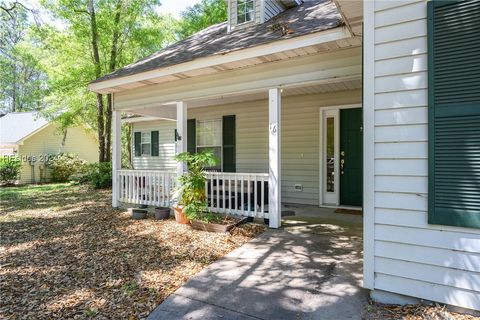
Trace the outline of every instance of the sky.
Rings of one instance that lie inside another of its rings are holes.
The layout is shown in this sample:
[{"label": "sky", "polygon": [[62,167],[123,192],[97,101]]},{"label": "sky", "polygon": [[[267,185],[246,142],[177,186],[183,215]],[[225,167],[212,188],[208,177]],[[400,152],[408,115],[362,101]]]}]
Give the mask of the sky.
[{"label": "sky", "polygon": [[163,13],[169,13],[173,15],[175,17],[180,17],[180,13],[187,8],[187,7],[192,6],[201,1],[199,0],[161,0],[161,4],[162,4],[159,9],[158,12]]},{"label": "sky", "polygon": [[[172,14],[176,18],[180,17],[180,13],[186,9],[187,7],[192,6],[201,1],[199,0],[161,0],[161,5],[158,10],[158,12],[168,14],[168,13]],[[28,7],[32,7],[36,9],[39,8],[39,0],[21,0],[21,2],[28,6]]]}]

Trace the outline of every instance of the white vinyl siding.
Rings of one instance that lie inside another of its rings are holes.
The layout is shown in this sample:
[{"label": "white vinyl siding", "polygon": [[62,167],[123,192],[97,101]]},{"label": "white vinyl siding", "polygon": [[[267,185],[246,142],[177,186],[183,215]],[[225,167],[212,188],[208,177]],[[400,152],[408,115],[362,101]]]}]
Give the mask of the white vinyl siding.
[{"label": "white vinyl siding", "polygon": [[273,17],[277,15],[285,10],[281,3],[279,1],[275,0],[265,0],[264,9],[264,21],[268,21],[269,20]]},{"label": "white vinyl siding", "polygon": [[[282,99],[282,197],[282,202],[318,205],[319,201],[319,107],[325,106],[361,103],[361,91],[343,91],[325,94],[305,95],[286,97]],[[189,119],[204,120],[219,119],[227,115],[236,115],[236,154],[237,172],[250,173],[268,173],[268,100],[257,100],[232,104],[188,109],[187,115]],[[171,126],[172,133],[176,122],[156,121],[135,123],[134,130],[139,130],[139,126],[160,129],[160,141],[162,141],[162,133],[166,125]],[[303,192],[294,192],[294,184],[303,184]],[[145,158],[143,169],[155,169],[146,165],[153,160]],[[170,155],[164,158],[172,159],[174,152],[174,147],[172,147]]]},{"label": "white vinyl siding", "polygon": [[144,169],[167,170],[175,170],[176,166],[176,162],[173,158],[175,151],[174,133],[176,126],[175,121],[161,120],[156,121],[149,121],[133,123],[133,132],[142,132],[150,135],[152,131],[159,131],[159,156],[142,155],[138,157],[134,156],[135,152],[134,136],[132,133],[132,162],[134,169]]},{"label": "white vinyl siding", "polygon": [[374,125],[374,262],[374,288],[473,309],[480,309],[480,230],[432,225],[427,224],[428,143],[427,64],[427,1],[378,1],[374,3],[375,11],[370,18],[374,20],[375,31],[367,30],[374,33],[375,44],[374,55]]}]

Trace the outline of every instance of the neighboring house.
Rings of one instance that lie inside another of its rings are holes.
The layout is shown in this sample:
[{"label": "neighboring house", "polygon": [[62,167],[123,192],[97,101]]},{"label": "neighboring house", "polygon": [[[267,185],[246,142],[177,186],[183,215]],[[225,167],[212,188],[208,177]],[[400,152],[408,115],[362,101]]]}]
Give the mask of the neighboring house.
[{"label": "neighboring house", "polygon": [[8,113],[0,119],[0,156],[16,155],[21,159],[22,163],[21,175],[19,181],[21,183],[32,183],[45,182],[50,180],[49,173],[49,169],[45,164],[46,156],[62,153],[72,153],[89,162],[94,162],[98,161],[98,144],[93,132],[82,126],[77,126],[66,129],[66,131],[61,131],[57,124],[48,121],[34,112],[20,112],[16,113]]},{"label": "neighboring house", "polygon": [[[208,174],[207,189],[211,210],[268,218],[271,227],[280,227],[281,203],[336,207],[364,207],[364,287],[372,290],[374,299],[385,301],[389,298],[401,301],[402,295],[431,300],[472,309],[480,309],[480,63],[478,59],[480,1],[429,1],[419,0],[391,1],[306,1],[300,5],[293,1],[228,0],[229,21],[210,27],[153,55],[90,83],[91,91],[114,94],[114,171],[113,206],[123,202],[154,204],[169,204],[171,185],[184,168],[170,160],[174,152],[214,149],[222,163]],[[132,120],[135,170],[121,170],[120,165],[120,113],[143,115]]]}]

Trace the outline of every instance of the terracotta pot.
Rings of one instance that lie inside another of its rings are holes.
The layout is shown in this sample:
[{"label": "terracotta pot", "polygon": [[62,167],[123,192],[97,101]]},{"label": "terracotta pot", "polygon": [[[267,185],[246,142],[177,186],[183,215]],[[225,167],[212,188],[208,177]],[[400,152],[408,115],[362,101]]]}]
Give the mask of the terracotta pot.
[{"label": "terracotta pot", "polygon": [[177,223],[184,224],[189,224],[190,222],[183,211],[183,206],[176,206],[178,207],[174,207],[175,218],[177,222]]}]

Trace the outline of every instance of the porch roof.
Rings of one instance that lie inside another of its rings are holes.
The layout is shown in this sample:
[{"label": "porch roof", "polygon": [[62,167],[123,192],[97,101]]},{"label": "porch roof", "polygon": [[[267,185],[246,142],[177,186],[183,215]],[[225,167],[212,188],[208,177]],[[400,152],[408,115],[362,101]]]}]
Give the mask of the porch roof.
[{"label": "porch roof", "polygon": [[[344,25],[342,18],[335,4],[328,0],[310,0],[301,5],[287,10],[266,23],[253,25],[249,27],[234,30],[228,33],[226,22],[211,26],[185,39],[157,52],[152,55],[93,81],[92,84],[134,75],[145,72],[168,67],[192,61],[201,58],[213,56],[221,56],[228,53],[267,44],[278,41],[306,35],[330,29]],[[282,31],[277,28],[281,26],[288,26],[289,34],[282,35]]]}]

